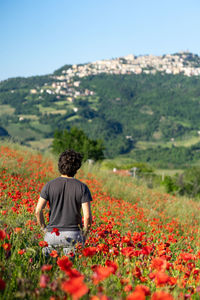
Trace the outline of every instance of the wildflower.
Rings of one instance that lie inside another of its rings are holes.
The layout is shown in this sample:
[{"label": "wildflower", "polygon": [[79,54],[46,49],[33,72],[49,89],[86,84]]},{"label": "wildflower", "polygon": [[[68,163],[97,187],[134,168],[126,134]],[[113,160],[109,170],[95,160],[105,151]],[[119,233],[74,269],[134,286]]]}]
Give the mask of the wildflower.
[{"label": "wildflower", "polygon": [[0,278],[0,291],[4,290],[6,286],[6,284],[4,280]]},{"label": "wildflower", "polygon": [[150,295],[150,291],[149,287],[148,287],[144,285],[138,285],[135,287],[135,291],[141,291],[146,295],[144,296],[149,296]]},{"label": "wildflower", "polygon": [[165,259],[158,257],[153,259],[152,258],[152,262],[151,267],[159,271],[162,271],[160,270],[164,271],[167,267],[167,261]]},{"label": "wildflower", "polygon": [[158,271],[155,275],[155,279],[157,287],[158,286],[160,286],[164,284],[168,283],[168,282],[170,279],[170,277],[165,273],[161,271],[159,273]]},{"label": "wildflower", "polygon": [[135,256],[135,252],[136,252],[133,247],[126,247],[121,250],[122,255],[127,256],[125,257],[130,257],[130,258],[134,256]]},{"label": "wildflower", "polygon": [[87,256],[91,256],[90,257],[95,255],[97,251],[96,247],[87,247],[89,248],[84,248],[83,251],[83,255],[87,257]]},{"label": "wildflower", "polygon": [[18,254],[22,255],[26,252],[25,249],[22,249],[18,251]]},{"label": "wildflower", "polygon": [[174,300],[174,298],[169,294],[163,291],[157,291],[159,292],[155,292],[152,296],[151,300]]},{"label": "wildflower", "polygon": [[62,257],[57,260],[57,264],[61,270],[65,271],[69,270],[72,266],[72,263],[67,256],[64,256]]},{"label": "wildflower", "polygon": [[6,238],[6,234],[5,230],[0,230],[0,240],[4,240]]},{"label": "wildflower", "polygon": [[52,265],[43,265],[41,268],[42,271],[50,271],[52,269]]},{"label": "wildflower", "polygon": [[145,294],[141,291],[133,291],[131,294],[126,297],[126,300],[145,300]]},{"label": "wildflower", "polygon": [[128,284],[124,287],[124,291],[127,292],[128,292],[132,291],[133,287],[132,289],[132,285]]},{"label": "wildflower", "polygon": [[47,247],[48,245],[49,244],[45,241],[40,241],[39,244],[40,247]]},{"label": "wildflower", "polygon": [[14,230],[15,233],[17,233],[21,232],[22,228],[20,227],[16,227]]},{"label": "wildflower", "polygon": [[4,250],[8,252],[8,250],[9,252],[11,248],[11,244],[7,243],[5,243],[1,246],[5,249]]},{"label": "wildflower", "polygon": [[105,279],[110,276],[113,272],[113,268],[111,267],[96,266],[95,271],[94,269],[93,280],[94,284],[98,284],[101,281]]},{"label": "wildflower", "polygon": [[118,267],[116,263],[109,260],[106,260],[105,265],[112,268],[112,270],[113,268],[112,273],[115,274]]},{"label": "wildflower", "polygon": [[53,228],[53,231],[52,229],[51,234],[55,233],[57,237],[58,236],[60,235],[59,229],[57,228]]},{"label": "wildflower", "polygon": [[61,288],[64,292],[69,293],[72,297],[73,300],[79,299],[80,298],[88,292],[88,288],[84,282],[83,283],[84,277],[82,276],[78,276],[80,277],[72,278],[63,282],[61,286]]},{"label": "wildflower", "polygon": [[43,274],[40,276],[40,280],[39,285],[41,288],[46,288],[47,285],[50,279],[47,275]]},{"label": "wildflower", "polygon": [[51,251],[50,256],[55,258],[58,257],[58,252],[56,250],[52,250],[52,253]]}]

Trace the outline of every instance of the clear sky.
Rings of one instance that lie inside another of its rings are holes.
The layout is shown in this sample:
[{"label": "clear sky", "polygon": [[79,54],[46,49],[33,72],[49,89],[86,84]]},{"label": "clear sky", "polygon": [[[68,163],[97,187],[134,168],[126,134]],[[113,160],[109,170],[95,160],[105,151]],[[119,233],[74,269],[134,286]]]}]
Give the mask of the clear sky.
[{"label": "clear sky", "polygon": [[0,0],[0,80],[6,79],[10,77],[38,75],[51,73],[56,69],[66,64],[84,63],[104,59],[110,59],[115,57],[124,56],[131,53],[137,55],[149,54],[160,55],[177,52],[183,50],[188,50],[196,54],[200,54],[200,40],[199,36],[200,22],[200,0],[169,0],[165,1],[157,0]]}]

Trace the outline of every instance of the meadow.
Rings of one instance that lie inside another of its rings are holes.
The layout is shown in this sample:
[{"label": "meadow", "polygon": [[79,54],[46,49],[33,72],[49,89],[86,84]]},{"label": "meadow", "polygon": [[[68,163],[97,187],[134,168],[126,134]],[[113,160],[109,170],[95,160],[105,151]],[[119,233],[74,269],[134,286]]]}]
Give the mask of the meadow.
[{"label": "meadow", "polygon": [[[0,147],[0,299],[48,299],[52,300],[71,299],[110,300],[108,299],[147,300],[200,299],[200,262],[199,219],[200,204],[187,198],[180,198],[154,190],[150,190],[141,183],[129,177],[116,175],[106,170],[100,170],[98,166],[92,166],[85,164],[77,174],[77,178],[86,183],[92,192],[93,200],[92,204],[93,222],[89,237],[84,248],[81,244],[77,245],[75,255],[64,256],[61,249],[53,250],[49,258],[45,258],[42,253],[42,248],[46,245],[43,239],[43,234],[36,223],[35,208],[42,187],[49,180],[59,175],[54,157],[47,153],[43,154],[18,145],[1,142]],[[48,222],[48,206],[45,210],[45,217]]]}]

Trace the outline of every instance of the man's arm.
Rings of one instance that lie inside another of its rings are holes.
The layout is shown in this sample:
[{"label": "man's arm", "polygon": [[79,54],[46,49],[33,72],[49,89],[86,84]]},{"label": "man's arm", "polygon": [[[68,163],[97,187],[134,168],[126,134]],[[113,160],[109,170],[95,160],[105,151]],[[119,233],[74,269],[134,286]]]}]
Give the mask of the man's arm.
[{"label": "man's arm", "polygon": [[40,197],[37,204],[36,208],[35,213],[37,220],[38,225],[40,225],[40,226],[43,230],[47,227],[46,226],[43,213],[43,209],[45,208],[47,201],[48,200],[46,200],[41,197]]},{"label": "man's arm", "polygon": [[91,226],[92,222],[92,218],[91,207],[90,202],[84,202],[86,203],[82,203],[83,216],[84,220],[84,234],[86,238],[87,236],[87,235]]}]

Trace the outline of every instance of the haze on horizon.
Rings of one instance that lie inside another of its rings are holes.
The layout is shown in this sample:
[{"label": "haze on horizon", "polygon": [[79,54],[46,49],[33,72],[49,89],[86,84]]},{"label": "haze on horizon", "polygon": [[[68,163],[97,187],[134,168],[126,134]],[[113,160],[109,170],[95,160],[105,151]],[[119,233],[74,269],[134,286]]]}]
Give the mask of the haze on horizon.
[{"label": "haze on horizon", "polygon": [[157,55],[170,54],[181,51],[188,50],[196,54],[200,54],[200,42],[198,38],[198,31],[200,27],[200,2],[196,0],[187,1],[183,0],[169,0],[165,3],[155,0],[150,1],[146,0],[139,1],[131,0],[104,0],[100,2],[89,0],[84,1],[54,0],[1,0],[0,5],[0,25],[2,29],[0,33],[1,44],[0,61],[0,81],[10,77],[40,75],[52,73],[56,69],[66,64],[74,64],[92,62],[98,60],[124,56],[128,54],[141,55],[150,54]]}]

